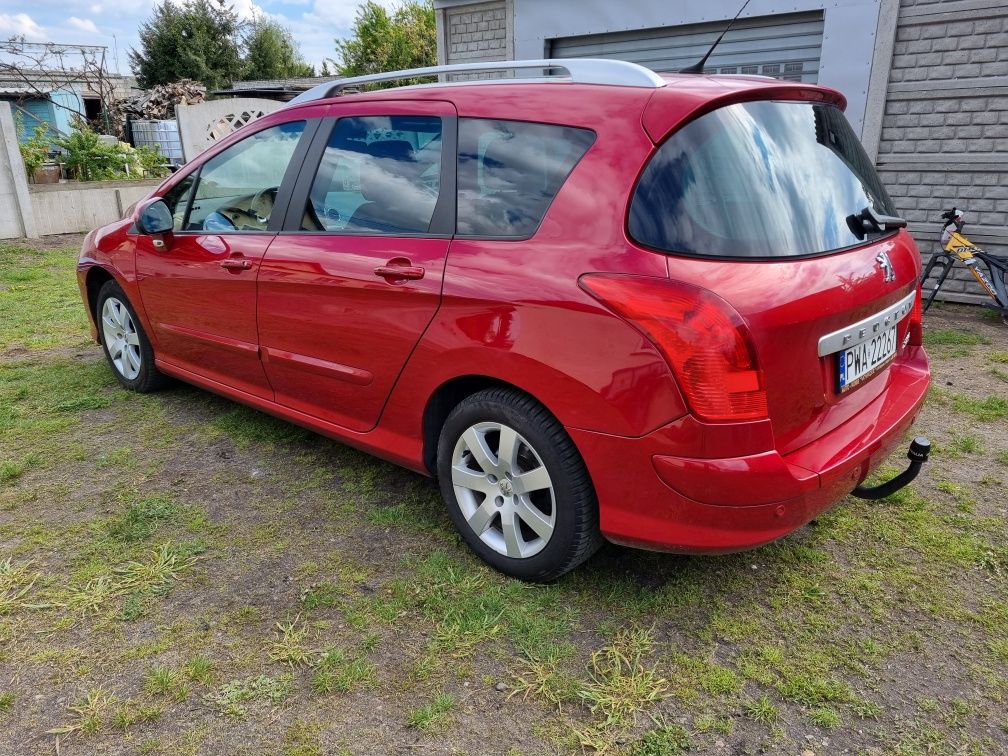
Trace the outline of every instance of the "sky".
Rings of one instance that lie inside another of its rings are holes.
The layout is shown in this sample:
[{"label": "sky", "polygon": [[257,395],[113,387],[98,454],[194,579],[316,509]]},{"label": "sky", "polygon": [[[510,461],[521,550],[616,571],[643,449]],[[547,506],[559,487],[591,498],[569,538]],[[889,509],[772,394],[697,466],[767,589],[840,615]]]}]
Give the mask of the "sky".
[{"label": "sky", "polygon": [[[21,34],[29,41],[48,41],[70,44],[104,45],[108,47],[109,68],[115,69],[117,57],[119,72],[129,74],[128,50],[138,45],[137,31],[142,23],[149,18],[157,0],[9,0],[0,0],[0,40]],[[348,36],[358,7],[364,0],[231,0],[232,5],[242,18],[248,19],[257,14],[273,18],[290,28],[306,60],[318,68],[324,58],[334,56],[334,38]],[[395,0],[379,0],[380,4],[390,7],[396,6]]]}]

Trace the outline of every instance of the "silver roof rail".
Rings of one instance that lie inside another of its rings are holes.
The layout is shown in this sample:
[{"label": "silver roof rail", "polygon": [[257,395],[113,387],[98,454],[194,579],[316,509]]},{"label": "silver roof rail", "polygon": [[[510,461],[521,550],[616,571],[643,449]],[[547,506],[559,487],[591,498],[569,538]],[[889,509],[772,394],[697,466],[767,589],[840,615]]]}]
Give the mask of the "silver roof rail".
[{"label": "silver roof rail", "polygon": [[287,103],[291,105],[337,96],[342,89],[359,85],[444,74],[501,71],[515,71],[529,69],[548,70],[565,70],[571,81],[579,83],[656,88],[665,86],[666,82],[655,72],[643,66],[626,61],[606,59],[572,58],[510,61],[494,61],[434,66],[352,77],[320,84],[300,94]]}]

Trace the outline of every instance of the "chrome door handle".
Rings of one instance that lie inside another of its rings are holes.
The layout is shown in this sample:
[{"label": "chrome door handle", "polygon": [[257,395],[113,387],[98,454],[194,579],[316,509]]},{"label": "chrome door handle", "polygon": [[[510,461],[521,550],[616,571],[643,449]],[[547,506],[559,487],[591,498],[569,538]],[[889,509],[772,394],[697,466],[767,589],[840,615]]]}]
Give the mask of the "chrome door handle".
[{"label": "chrome door handle", "polygon": [[252,268],[252,261],[244,258],[228,258],[219,263],[222,268],[233,270],[246,270]]}]

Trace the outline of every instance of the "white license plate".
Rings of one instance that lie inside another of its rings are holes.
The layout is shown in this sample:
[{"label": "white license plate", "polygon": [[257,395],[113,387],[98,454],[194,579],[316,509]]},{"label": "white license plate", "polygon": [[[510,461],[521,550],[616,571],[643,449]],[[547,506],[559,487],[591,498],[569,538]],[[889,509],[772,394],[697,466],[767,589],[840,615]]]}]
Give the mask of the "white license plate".
[{"label": "white license plate", "polygon": [[837,353],[838,379],[839,390],[843,392],[853,387],[866,377],[888,362],[895,355],[897,342],[896,327],[893,326],[875,336],[850,348]]}]

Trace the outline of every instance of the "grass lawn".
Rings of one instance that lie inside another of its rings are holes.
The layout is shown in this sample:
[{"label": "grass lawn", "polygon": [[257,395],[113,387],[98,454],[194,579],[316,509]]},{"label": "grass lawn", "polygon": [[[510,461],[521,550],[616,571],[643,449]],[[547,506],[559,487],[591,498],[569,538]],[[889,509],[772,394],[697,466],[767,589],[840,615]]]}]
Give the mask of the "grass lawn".
[{"label": "grass lawn", "polygon": [[917,484],[880,503],[848,499],[824,517],[777,544],[733,557],[692,558],[605,547],[589,564],[550,587],[524,585],[484,568],[454,534],[431,481],[183,384],[152,396],[120,391],[97,346],[89,343],[73,272],[78,237],[57,242],[0,244],[0,753],[573,754],[590,751],[657,756],[688,750],[704,753],[1003,753],[1008,751],[1008,329],[973,307],[938,307],[925,318],[934,357],[934,390],[915,430],[931,436],[935,451]]}]

